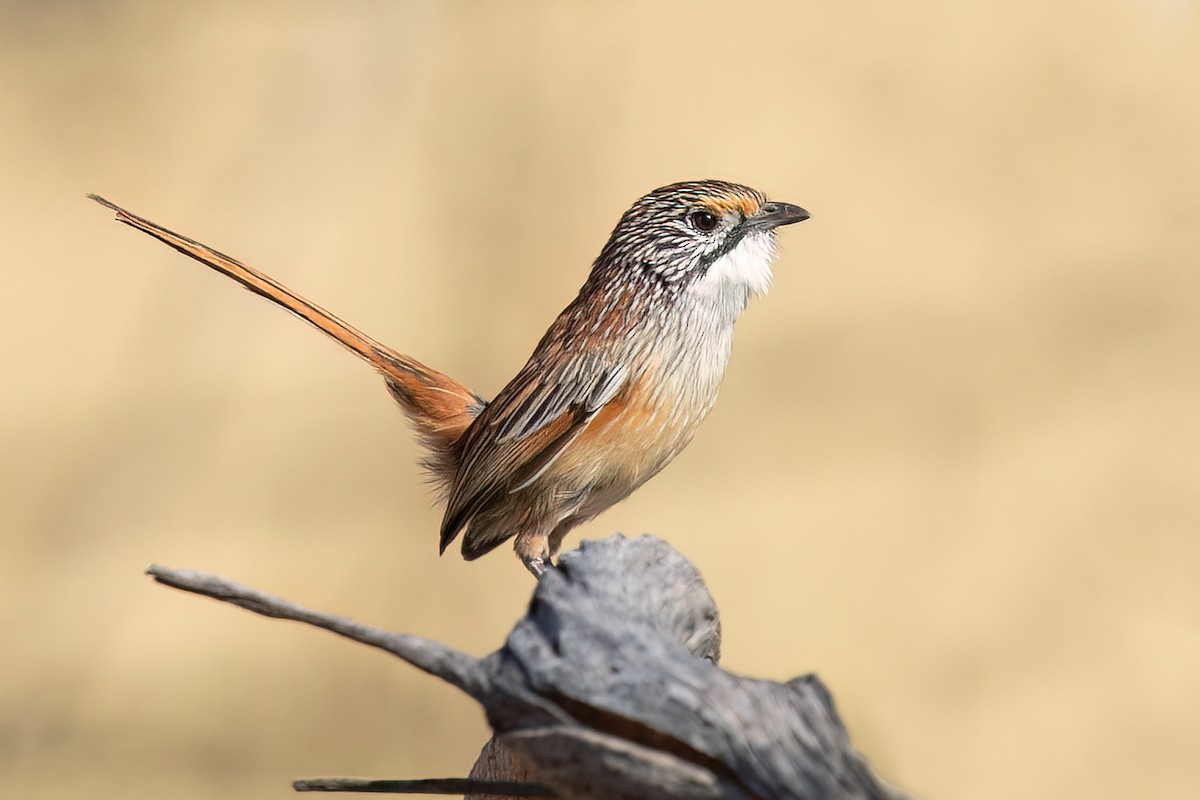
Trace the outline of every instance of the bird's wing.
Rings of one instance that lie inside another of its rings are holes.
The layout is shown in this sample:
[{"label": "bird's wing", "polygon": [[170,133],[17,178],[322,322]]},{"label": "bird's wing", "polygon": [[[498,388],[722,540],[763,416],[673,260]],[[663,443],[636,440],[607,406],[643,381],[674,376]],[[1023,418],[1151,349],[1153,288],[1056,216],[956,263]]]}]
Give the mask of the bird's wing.
[{"label": "bird's wing", "polygon": [[[441,547],[443,551],[476,514],[505,495],[526,488],[538,480],[609,402],[618,396],[631,379],[613,348],[600,347],[572,357],[540,358],[538,352],[475,421],[464,437],[458,472],[452,486],[441,532]],[[517,531],[504,533],[497,543]]]}]

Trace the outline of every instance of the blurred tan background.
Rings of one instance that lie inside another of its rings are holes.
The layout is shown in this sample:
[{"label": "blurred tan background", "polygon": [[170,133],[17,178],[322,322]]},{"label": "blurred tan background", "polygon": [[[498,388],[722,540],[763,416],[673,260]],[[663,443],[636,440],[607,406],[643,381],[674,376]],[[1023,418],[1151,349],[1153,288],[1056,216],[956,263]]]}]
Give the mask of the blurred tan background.
[{"label": "blurred tan background", "polygon": [[1197,797],[1200,780],[1200,15],[1190,0],[1019,2],[810,3],[5,3],[0,6],[0,248],[3,349],[0,600],[0,795],[18,797],[284,798],[291,778],[327,774],[410,777],[464,774],[487,733],[480,712],[456,692],[366,649],[153,586],[140,572],[151,562],[214,570],[308,605],[490,653],[522,612],[533,584],[507,551],[471,564],[435,556],[437,523],[407,427],[372,371],[287,315],[127,227],[82,196],[94,191],[267,271],[366,330],[492,395],[519,367],[552,317],[573,295],[619,214],[639,194],[672,180],[721,176],[810,208],[812,221],[784,231],[775,290],[744,317],[721,402],[689,452],[647,487],[570,539],[649,531],[667,538],[701,568],[724,614],[726,667],[777,680],[816,670],[832,687],[856,743],[885,775],[924,798]]}]

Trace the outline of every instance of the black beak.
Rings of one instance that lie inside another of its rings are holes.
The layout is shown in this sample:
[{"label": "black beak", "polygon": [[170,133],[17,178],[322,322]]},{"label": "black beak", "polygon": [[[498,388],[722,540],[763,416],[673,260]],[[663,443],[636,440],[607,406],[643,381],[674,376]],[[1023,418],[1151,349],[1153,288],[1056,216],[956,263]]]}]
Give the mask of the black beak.
[{"label": "black beak", "polygon": [[746,224],[751,227],[762,230],[772,230],[780,226],[801,222],[810,218],[809,212],[798,206],[782,202],[767,202],[762,205],[757,212],[746,220]]}]

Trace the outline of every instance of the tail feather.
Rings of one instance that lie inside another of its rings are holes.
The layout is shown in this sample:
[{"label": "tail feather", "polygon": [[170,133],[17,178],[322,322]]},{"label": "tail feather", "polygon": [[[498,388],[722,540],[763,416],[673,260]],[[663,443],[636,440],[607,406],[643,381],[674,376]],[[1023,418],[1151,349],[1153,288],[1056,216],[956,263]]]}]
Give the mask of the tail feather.
[{"label": "tail feather", "polygon": [[447,481],[454,470],[455,445],[472,421],[487,406],[484,400],[456,380],[378,342],[326,310],[302,297],[267,275],[188,237],[178,234],[133,213],[97,195],[89,194],[89,198],[114,211],[117,220],[146,233],[182,253],[227,276],[251,291],[283,307],[335,340],[370,364],[382,374],[390,392],[411,419],[422,442],[432,453],[428,463],[434,478],[441,482]]}]

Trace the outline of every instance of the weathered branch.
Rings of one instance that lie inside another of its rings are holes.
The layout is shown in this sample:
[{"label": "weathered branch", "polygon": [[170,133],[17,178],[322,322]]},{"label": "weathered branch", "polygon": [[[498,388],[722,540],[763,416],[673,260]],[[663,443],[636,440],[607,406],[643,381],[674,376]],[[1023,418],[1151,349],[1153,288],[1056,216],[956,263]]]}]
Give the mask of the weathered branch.
[{"label": "weathered branch", "polygon": [[[716,607],[695,568],[664,542],[649,536],[632,540],[617,536],[567,554],[539,582],[526,616],[518,622],[501,651],[479,660],[428,640],[379,630],[342,618],[319,614],[211,575],[152,567],[151,572],[160,582],[243,606],[258,613],[305,622],[384,650],[457,686],[481,703],[496,734],[494,743],[519,761],[539,787],[568,800],[659,798],[665,800],[741,800],[751,798],[896,800],[905,796],[880,781],[852,748],[827,690],[814,675],[782,683],[737,677],[716,667],[721,632]],[[507,796],[529,796],[530,782]],[[462,785],[457,791],[484,792]]]}]

